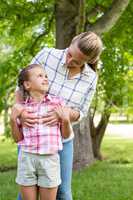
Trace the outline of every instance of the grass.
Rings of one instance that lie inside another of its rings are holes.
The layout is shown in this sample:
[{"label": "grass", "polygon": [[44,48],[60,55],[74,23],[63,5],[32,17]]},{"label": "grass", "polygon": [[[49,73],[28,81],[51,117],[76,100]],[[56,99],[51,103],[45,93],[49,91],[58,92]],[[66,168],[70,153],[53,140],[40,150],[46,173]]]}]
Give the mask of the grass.
[{"label": "grass", "polygon": [[[133,200],[133,153],[133,139],[126,139],[107,137],[107,135],[104,139],[102,147],[102,151],[107,160],[101,161],[103,162],[98,161],[90,167],[77,172],[73,172],[73,179],[72,183],[73,193],[73,199],[76,200]],[[17,194],[18,190],[15,182],[15,178],[16,174],[15,170],[11,170],[11,171],[0,173],[0,200],[12,200],[16,199]],[[9,140],[2,143],[0,140],[0,147],[2,144],[2,151],[0,151],[0,166],[4,164],[4,165],[8,164],[14,166],[16,165],[16,148],[14,144]]]},{"label": "grass", "polygon": [[75,173],[74,175],[73,184],[74,200],[132,200],[133,198],[132,196],[133,192],[132,182],[133,174],[133,165],[131,166],[124,166],[116,164],[111,164],[103,162],[101,163],[97,163],[90,168],[89,170],[87,169],[79,173]]},{"label": "grass", "polygon": [[133,181],[133,153],[132,155],[133,149],[133,140],[108,137],[105,137],[102,147],[102,151],[107,159],[101,162],[100,161],[95,163],[95,164],[90,167],[80,171],[81,172],[75,172],[73,176],[73,194],[74,200],[133,200],[133,189],[132,185]]},{"label": "grass", "polygon": [[18,192],[18,187],[15,182],[16,171],[14,170],[10,170],[12,171],[4,172],[0,173],[0,200],[15,200]]},{"label": "grass", "polygon": [[102,150],[103,154],[107,160],[107,162],[117,163],[126,164],[126,163],[133,164],[133,138],[123,138],[117,137],[105,136],[102,145]]},{"label": "grass", "polygon": [[17,156],[17,149],[16,151],[17,147],[16,145],[12,140],[8,139],[3,138],[5,137],[0,136],[0,169],[9,168],[7,167],[12,168],[14,168],[16,166]]}]

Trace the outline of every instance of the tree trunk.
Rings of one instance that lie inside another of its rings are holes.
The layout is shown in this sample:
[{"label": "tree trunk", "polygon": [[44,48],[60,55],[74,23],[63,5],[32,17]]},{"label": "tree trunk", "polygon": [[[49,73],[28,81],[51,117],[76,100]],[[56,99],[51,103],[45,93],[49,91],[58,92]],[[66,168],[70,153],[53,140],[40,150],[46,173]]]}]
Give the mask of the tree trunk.
[{"label": "tree trunk", "polygon": [[[79,17],[81,18],[83,23],[84,19],[84,14],[79,16],[80,11],[80,10],[84,10],[84,8],[79,6],[84,6],[80,3],[82,3],[82,1],[76,0],[71,1],[69,0],[61,0],[63,1],[59,1],[56,5],[56,47],[59,48],[63,48],[68,47],[70,43],[72,38],[75,36],[77,31],[80,32],[80,28],[79,27],[81,23],[79,23]],[[74,128],[75,137],[74,142],[74,169],[79,169],[86,166],[90,164],[94,161],[94,157],[93,155],[91,138],[90,134],[89,125],[86,120],[80,123],[75,125]],[[82,26],[82,30],[83,32],[83,28]]]},{"label": "tree trunk", "polygon": [[87,166],[93,163],[94,161],[94,159],[92,147],[92,143],[90,134],[90,130],[89,125],[87,117],[86,119],[81,121],[79,125],[79,123],[75,125],[74,126],[74,131],[75,135],[74,142],[74,169],[79,169],[83,167]]},{"label": "tree trunk", "polygon": [[93,152],[95,159],[102,160],[103,158],[103,157],[100,151],[102,140],[104,136],[106,128],[108,124],[110,115],[112,113],[104,113],[101,117],[101,119],[97,127],[94,127],[94,124],[92,119],[90,119],[91,123],[89,123],[93,125],[90,126],[91,134],[92,142]]},{"label": "tree trunk", "polygon": [[[56,47],[60,49],[68,47],[70,43],[72,38],[76,35],[77,32],[84,31],[85,27],[81,27],[81,24],[84,23],[85,12],[85,8],[82,4],[85,2],[82,0],[59,0],[61,1],[56,1],[55,9],[56,27]],[[101,158],[100,151],[100,147],[101,143],[109,118],[110,117],[105,115],[101,120],[101,122],[97,128],[92,130],[91,129],[92,136],[92,140],[91,142],[89,123],[89,119],[87,119],[74,127],[75,136],[74,145],[74,169],[79,169],[83,167],[84,166],[91,164],[94,160],[94,156],[99,159]],[[119,0],[119,5],[122,7],[117,6],[118,9],[115,9],[116,4],[116,1],[113,1],[112,5],[111,10],[112,11],[108,10],[105,16],[103,15],[101,20],[105,20],[104,23],[104,29],[101,25],[101,23],[100,19],[90,27],[88,28],[90,29],[99,33],[99,34],[103,33],[103,29],[105,31],[109,31],[112,27],[114,24],[114,20],[116,24],[116,21],[113,17],[116,12],[117,16],[117,20],[127,6],[130,0],[126,3],[124,2],[127,0],[121,1]],[[106,16],[107,16],[109,15],[112,17],[109,17],[106,21]],[[93,143],[93,151],[92,149],[92,141],[94,142]],[[114,14],[110,15],[110,13]],[[106,27],[109,26],[109,28]],[[106,116],[106,121],[105,119]]]},{"label": "tree trunk", "polygon": [[79,1],[77,0],[72,0],[74,1],[68,0],[60,0],[62,1],[57,1],[55,9],[56,25],[56,47],[60,49],[68,47],[70,43],[72,38],[76,35],[76,29],[78,21],[78,17]]}]

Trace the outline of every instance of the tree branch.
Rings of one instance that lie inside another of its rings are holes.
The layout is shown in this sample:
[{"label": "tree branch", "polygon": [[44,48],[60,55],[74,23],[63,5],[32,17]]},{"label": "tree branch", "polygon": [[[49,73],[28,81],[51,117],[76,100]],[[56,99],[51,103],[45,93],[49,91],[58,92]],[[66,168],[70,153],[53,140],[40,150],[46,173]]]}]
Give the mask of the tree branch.
[{"label": "tree branch", "polygon": [[30,49],[31,54],[33,55],[33,50],[37,44],[38,41],[43,37],[48,34],[51,28],[54,17],[54,12],[53,12],[51,17],[49,21],[48,28],[35,39]]},{"label": "tree branch", "polygon": [[97,15],[97,14],[101,12],[105,12],[105,11],[107,8],[101,5],[96,4],[95,7],[92,8],[92,9],[87,12],[86,13],[86,18],[88,18],[88,19],[93,17]]},{"label": "tree branch", "polygon": [[91,25],[88,25],[87,30],[91,30],[96,32],[97,34],[101,35],[101,34],[109,31],[116,23],[124,11],[127,7],[130,1],[131,0],[114,0],[110,8],[106,11],[104,15],[97,20],[95,24]]},{"label": "tree branch", "polygon": [[85,19],[85,0],[79,0],[79,13],[78,17],[79,15],[78,20],[77,29],[76,27],[77,31],[76,29],[76,34],[78,34],[84,31]]}]

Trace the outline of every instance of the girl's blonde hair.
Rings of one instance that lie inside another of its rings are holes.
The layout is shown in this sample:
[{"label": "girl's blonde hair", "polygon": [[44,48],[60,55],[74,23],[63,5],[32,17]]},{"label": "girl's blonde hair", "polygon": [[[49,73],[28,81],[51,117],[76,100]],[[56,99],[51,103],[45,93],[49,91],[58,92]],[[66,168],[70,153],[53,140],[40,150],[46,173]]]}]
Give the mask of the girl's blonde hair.
[{"label": "girl's blonde hair", "polygon": [[88,56],[88,63],[95,71],[96,66],[98,61],[103,48],[103,46],[102,41],[98,35],[93,32],[89,31],[87,32],[85,32],[80,34],[73,38],[72,43],[75,43],[76,42],[78,47],[82,53]]}]

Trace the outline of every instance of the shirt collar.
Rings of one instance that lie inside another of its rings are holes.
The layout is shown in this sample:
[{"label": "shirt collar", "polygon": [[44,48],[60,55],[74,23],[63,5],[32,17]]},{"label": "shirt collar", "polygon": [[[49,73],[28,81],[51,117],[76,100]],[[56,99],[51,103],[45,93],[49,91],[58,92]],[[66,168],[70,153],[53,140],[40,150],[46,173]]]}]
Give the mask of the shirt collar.
[{"label": "shirt collar", "polygon": [[91,76],[89,75],[93,73],[94,73],[94,72],[89,65],[90,64],[85,63],[82,73],[83,74]]},{"label": "shirt collar", "polygon": [[44,96],[41,102],[35,102],[31,96],[29,98],[28,96],[25,102],[26,103],[43,103],[51,101],[50,102],[52,101],[52,97],[48,94],[44,95]]}]

